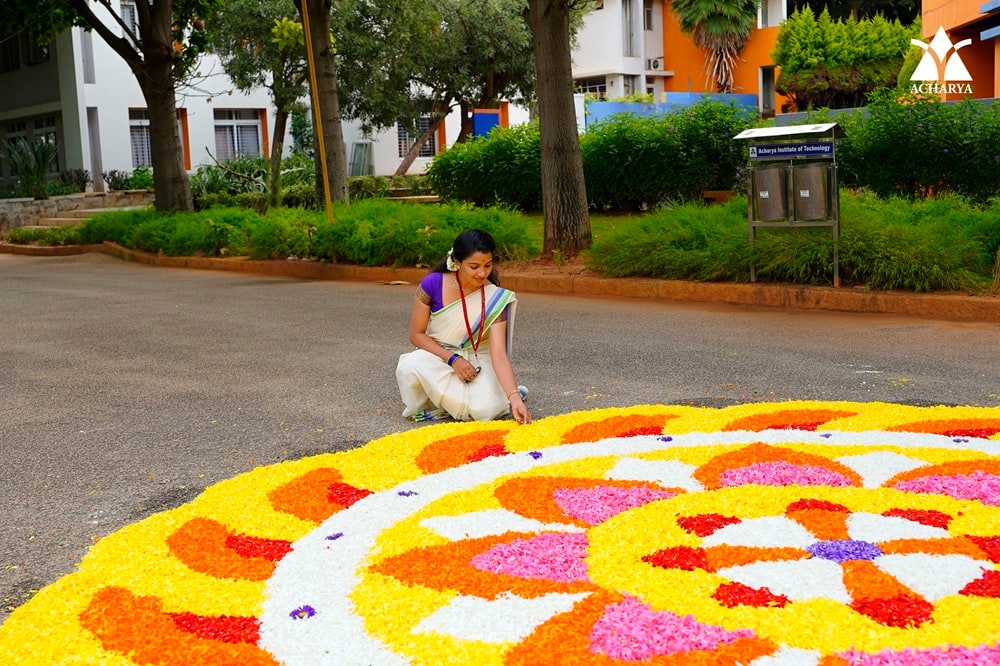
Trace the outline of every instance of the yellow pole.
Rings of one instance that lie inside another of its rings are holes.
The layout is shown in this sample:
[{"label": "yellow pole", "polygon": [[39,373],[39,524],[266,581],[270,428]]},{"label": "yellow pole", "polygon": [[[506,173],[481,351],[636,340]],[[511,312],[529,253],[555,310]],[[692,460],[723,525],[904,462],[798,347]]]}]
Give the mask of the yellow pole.
[{"label": "yellow pole", "polygon": [[310,75],[311,93],[314,115],[314,132],[317,139],[320,155],[325,201],[328,222],[333,223],[332,204],[327,161],[318,92],[316,75],[308,14],[307,0],[301,0],[304,35],[307,54],[307,61]]}]

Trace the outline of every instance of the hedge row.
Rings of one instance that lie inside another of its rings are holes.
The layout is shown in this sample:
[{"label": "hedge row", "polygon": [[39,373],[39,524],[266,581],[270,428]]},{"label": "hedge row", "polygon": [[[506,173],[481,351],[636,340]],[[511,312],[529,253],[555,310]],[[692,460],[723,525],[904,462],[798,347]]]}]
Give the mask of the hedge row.
[{"label": "hedge row", "polygon": [[[651,207],[670,201],[700,198],[704,190],[732,190],[746,162],[745,148],[733,142],[730,137],[752,125],[752,119],[743,109],[720,101],[706,100],[674,114],[650,117],[622,114],[597,124],[580,138],[589,202],[598,210],[633,210]],[[486,137],[452,147],[438,156],[428,169],[427,175],[436,193],[444,199],[466,201],[482,206],[503,205],[525,210],[539,209],[541,202],[540,134],[537,123],[493,131]]]},{"label": "hedge row", "polygon": [[[932,194],[955,193],[980,204],[1000,194],[1000,104],[971,101],[945,104],[932,99],[902,97],[889,92],[874,95],[868,108],[836,117],[845,131],[836,148],[841,184],[884,196],[922,197]],[[670,202],[701,200],[704,190],[745,190],[746,145],[731,138],[753,124],[743,111],[722,102],[705,100],[676,114],[647,118],[624,113],[597,124],[580,137],[588,199],[595,210],[643,210]],[[470,202],[478,206],[503,205],[525,210],[539,210],[541,201],[539,129],[536,123],[492,131],[488,136],[450,148],[435,159],[426,174],[436,192],[444,199]],[[815,113],[808,122],[824,121],[829,112]]]},{"label": "hedge row", "polygon": [[324,212],[295,208],[272,209],[262,215],[250,209],[236,208],[215,208],[194,213],[160,213],[150,209],[102,213],[87,220],[77,228],[78,243],[111,241],[129,248],[172,256],[248,256],[252,259],[285,259],[289,257],[374,266],[413,266],[433,264],[443,257],[458,234],[473,226],[491,232],[497,243],[499,260],[525,260],[539,252],[528,234],[528,221],[517,213],[495,209],[473,209],[456,205],[423,206],[393,202],[382,199],[368,199],[346,206],[335,206],[332,224]]}]

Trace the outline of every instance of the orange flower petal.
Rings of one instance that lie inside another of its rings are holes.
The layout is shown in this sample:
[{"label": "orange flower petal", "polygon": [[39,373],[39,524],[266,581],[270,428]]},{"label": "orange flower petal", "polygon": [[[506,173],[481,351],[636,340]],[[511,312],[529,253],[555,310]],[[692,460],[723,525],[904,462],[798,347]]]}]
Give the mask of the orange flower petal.
[{"label": "orange flower petal", "polygon": [[320,523],[349,505],[337,501],[330,493],[331,488],[339,484],[353,490],[365,492],[343,483],[343,477],[339,471],[329,468],[320,468],[311,471],[271,491],[267,496],[275,510],[293,515],[303,520]]},{"label": "orange flower petal", "polygon": [[1000,419],[987,419],[967,418],[965,419],[949,419],[918,421],[895,426],[888,428],[889,431],[937,434],[955,437],[967,437],[988,438],[1000,432]]},{"label": "orange flower petal", "polygon": [[703,465],[694,473],[694,477],[701,482],[709,489],[718,489],[721,485],[721,476],[728,471],[742,468],[755,463],[785,462],[797,466],[819,467],[831,471],[848,479],[856,486],[862,486],[862,479],[855,471],[844,465],[825,457],[782,447],[776,447],[758,442],[734,451],[717,456]]},{"label": "orange flower petal", "polygon": [[79,617],[81,625],[98,639],[105,650],[126,655],[135,663],[166,666],[179,663],[198,664],[211,664],[215,666],[276,666],[277,662],[267,653],[252,644],[209,639],[199,635],[197,627],[191,632],[182,630],[173,616],[163,612],[161,600],[154,597],[139,597],[121,587],[108,587],[99,590]]},{"label": "orange flower petal", "polygon": [[266,581],[273,573],[276,561],[290,550],[290,543],[283,541],[274,541],[232,534],[223,524],[205,518],[195,518],[188,521],[166,539],[166,543],[173,555],[192,570],[219,578],[245,579],[255,581]]},{"label": "orange flower petal", "polygon": [[663,433],[664,424],[671,419],[676,418],[676,415],[646,415],[637,414],[633,415],[616,416],[597,421],[583,423],[571,429],[563,435],[562,444],[597,441],[608,438],[617,437],[628,437],[640,435],[658,435]]},{"label": "orange flower petal", "polygon": [[504,447],[504,441],[509,429],[478,431],[437,441],[428,445],[417,455],[415,462],[423,472],[431,474],[455,467],[493,455],[503,455],[510,452]]},{"label": "orange flower petal", "polygon": [[472,559],[493,547],[520,539],[533,539],[538,534],[507,533],[414,549],[385,559],[369,568],[374,572],[394,578],[408,585],[418,585],[441,591],[453,590],[462,594],[492,599],[503,593],[512,593],[529,599],[554,592],[575,593],[594,590],[594,585],[584,581],[562,582],[544,579],[530,579],[476,569],[471,564]]},{"label": "orange flower petal", "polygon": [[585,527],[591,526],[587,522],[569,515],[559,506],[555,498],[555,492],[559,489],[569,489],[574,490],[607,487],[627,489],[645,488],[656,491],[667,491],[679,494],[686,491],[678,488],[665,488],[650,482],[618,480],[584,479],[573,477],[516,477],[507,480],[497,487],[494,494],[502,506],[523,516],[548,523],[565,523]]},{"label": "orange flower petal", "polygon": [[825,423],[840,418],[855,416],[856,412],[851,412],[836,410],[810,409],[806,410],[785,410],[752,415],[734,420],[727,425],[721,430],[728,431],[747,430],[757,432],[768,429],[789,429],[813,431]]}]

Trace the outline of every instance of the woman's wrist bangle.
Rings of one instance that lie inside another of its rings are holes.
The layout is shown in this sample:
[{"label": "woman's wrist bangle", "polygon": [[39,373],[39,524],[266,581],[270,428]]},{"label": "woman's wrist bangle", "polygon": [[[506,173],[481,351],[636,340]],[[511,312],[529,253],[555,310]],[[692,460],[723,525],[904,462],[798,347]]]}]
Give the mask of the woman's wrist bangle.
[{"label": "woman's wrist bangle", "polygon": [[509,402],[512,395],[516,393],[519,393],[519,390],[520,389],[516,388],[506,393],[506,398]]},{"label": "woman's wrist bangle", "polygon": [[460,355],[456,353],[451,356],[447,362],[448,366],[453,366],[453,364],[460,356]]}]

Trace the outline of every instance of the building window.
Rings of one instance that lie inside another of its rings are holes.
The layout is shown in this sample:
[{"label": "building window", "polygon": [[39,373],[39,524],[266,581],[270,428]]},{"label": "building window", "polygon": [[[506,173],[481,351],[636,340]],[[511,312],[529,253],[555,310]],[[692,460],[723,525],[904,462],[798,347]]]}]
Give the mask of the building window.
[{"label": "building window", "polygon": [[[121,17],[123,25],[123,36],[129,39],[133,38],[138,39],[139,32],[138,25],[138,14],[135,2],[128,0],[123,0],[121,4]],[[131,31],[131,36],[127,33]]]},{"label": "building window", "polygon": [[[37,142],[43,141],[54,146],[58,145],[57,137],[56,120],[56,116],[47,116],[34,119],[33,126],[34,131],[32,141]],[[56,173],[60,172],[59,157],[58,152],[50,165],[49,173]]]},{"label": "building window", "polygon": [[253,109],[235,109],[231,110],[214,110],[216,156],[221,162],[241,156],[258,157],[262,155],[261,124],[260,111]]},{"label": "building window", "polygon": [[653,4],[652,0],[644,0],[644,30],[649,31],[654,30],[654,17]]},{"label": "building window", "polygon": [[[146,109],[129,109],[129,120],[130,142],[133,168],[141,167],[152,167],[152,160],[151,139],[148,112]],[[184,124],[182,120],[185,110],[177,109],[178,125],[178,134],[182,139],[184,145],[185,159],[187,158],[187,147],[184,141]]]},{"label": "building window", "polygon": [[15,71],[20,68],[21,64],[20,51],[20,42],[18,34],[11,34],[0,38],[0,73]]},{"label": "building window", "polygon": [[[11,121],[6,123],[4,141],[6,146],[13,145],[19,139],[28,140],[27,121]],[[10,166],[5,157],[7,151],[4,151],[4,161],[6,164],[7,175],[14,176],[10,171]]]},{"label": "building window", "polygon": [[[430,117],[424,116],[419,119],[417,126],[417,134],[413,135],[409,131],[401,122],[397,122],[397,132],[398,156],[401,158],[405,157],[416,141],[417,138],[427,130],[430,124]],[[421,148],[418,157],[433,157],[437,154],[436,145],[436,134],[432,134]]]},{"label": "building window", "polygon": [[635,39],[633,21],[633,0],[623,0],[622,5],[623,39],[623,55],[626,57],[634,57],[635,53]]},{"label": "building window", "polygon": [[49,60],[49,45],[40,45],[29,38],[25,35],[25,46],[24,51],[26,58],[26,64],[29,66],[47,63]]},{"label": "building window", "polygon": [[607,95],[607,85],[605,77],[591,77],[576,80],[575,87],[576,92],[581,93],[588,93],[595,96],[600,99],[605,99]]},{"label": "building window", "polygon": [[146,109],[129,109],[129,124],[132,160],[133,168],[143,166],[152,167],[151,144],[148,115]]}]

